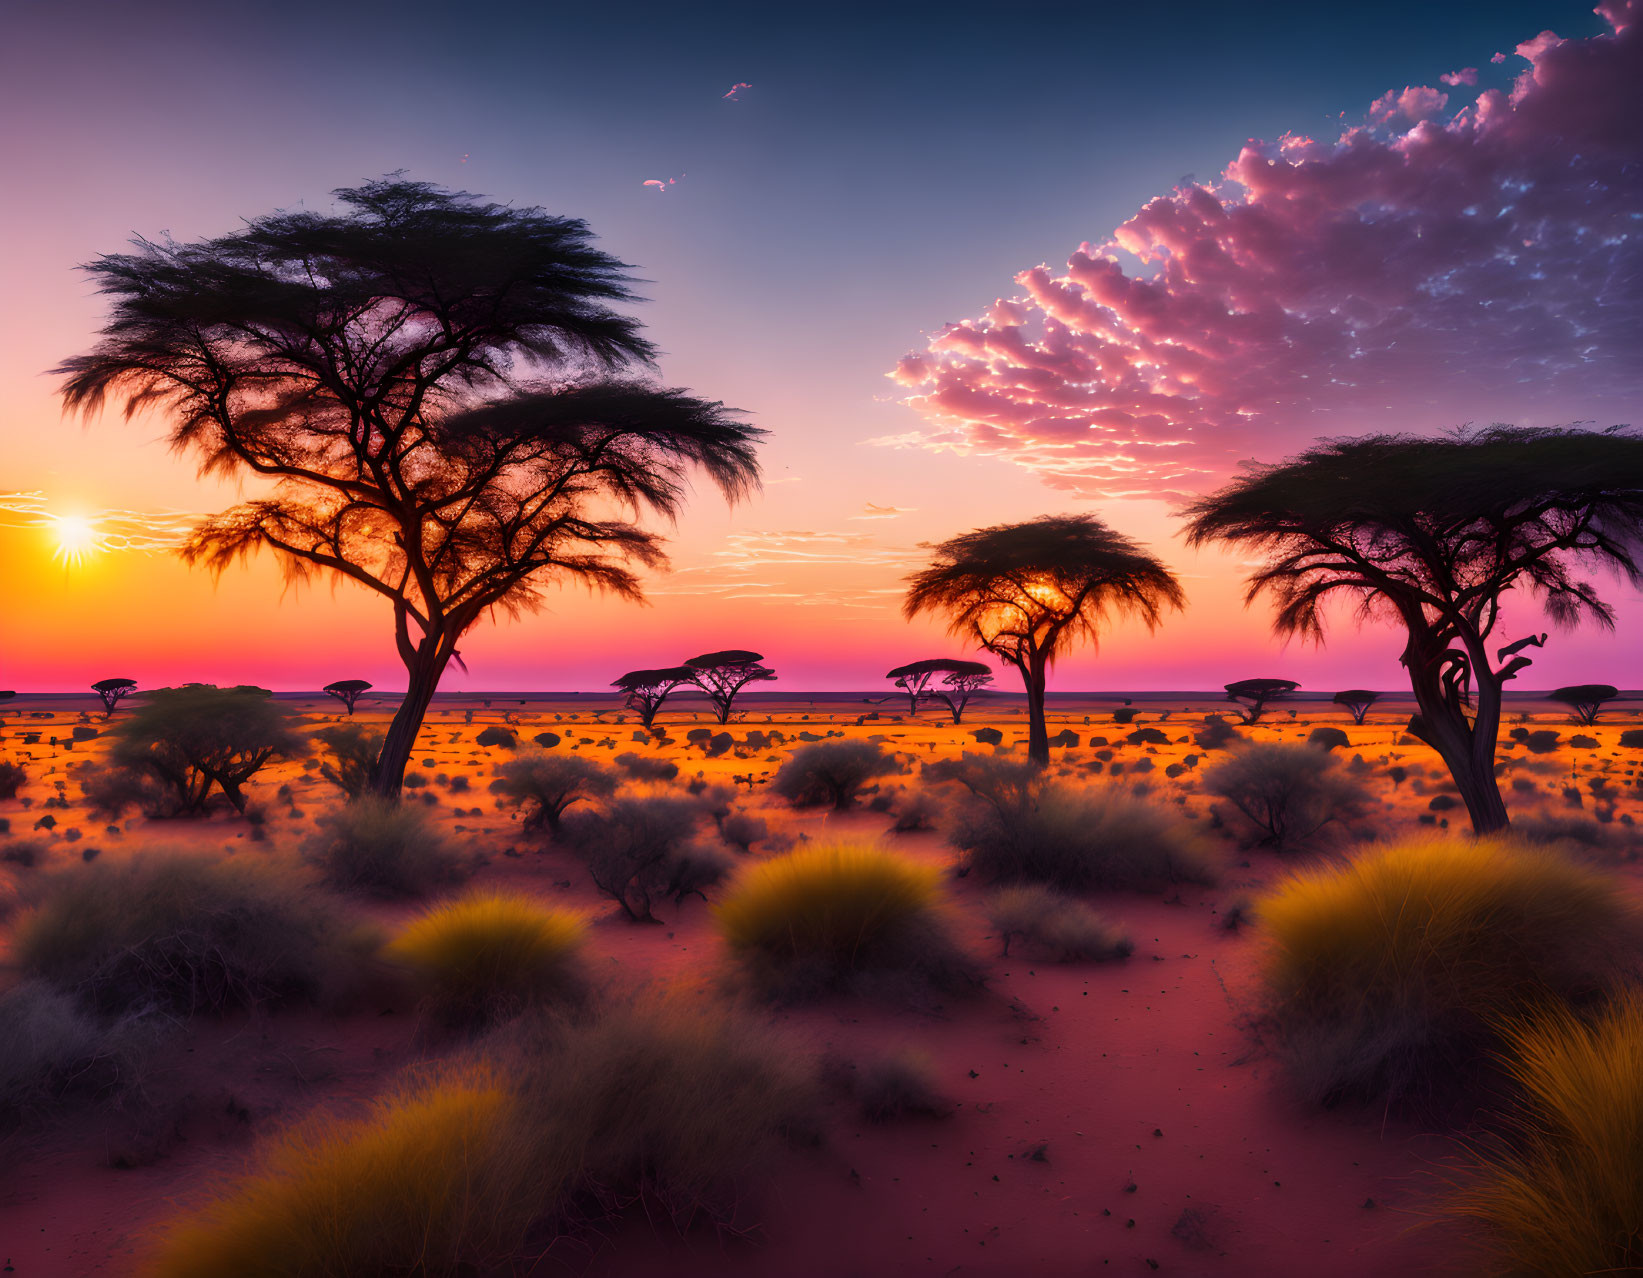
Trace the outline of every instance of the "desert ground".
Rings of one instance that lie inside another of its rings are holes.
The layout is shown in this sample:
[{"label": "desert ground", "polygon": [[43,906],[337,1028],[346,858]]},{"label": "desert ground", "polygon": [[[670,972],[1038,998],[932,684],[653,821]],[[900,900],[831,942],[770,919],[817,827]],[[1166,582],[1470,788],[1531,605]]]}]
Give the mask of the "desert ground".
[{"label": "desert ground", "polygon": [[[734,787],[737,809],[765,819],[770,834],[737,859],[766,858],[799,841],[863,840],[940,867],[960,943],[985,969],[974,996],[903,999],[842,996],[756,1007],[798,1059],[861,1062],[908,1049],[927,1057],[949,1112],[870,1123],[847,1098],[831,1096],[816,1141],[785,1151],[751,1195],[745,1230],[671,1230],[634,1213],[540,1256],[529,1272],[616,1275],[1128,1274],[1372,1276],[1468,1272],[1466,1231],[1443,1219],[1437,1206],[1454,1178],[1461,1137],[1396,1111],[1301,1103],[1249,1025],[1263,938],[1243,909],[1309,858],[1467,823],[1436,754],[1404,734],[1409,705],[1384,697],[1361,726],[1323,699],[1275,703],[1246,738],[1304,742],[1318,726],[1343,729],[1349,744],[1334,751],[1372,789],[1373,810],[1320,851],[1286,855],[1248,845],[1197,783],[1216,753],[1195,743],[1206,719],[1234,709],[1210,696],[1054,698],[1048,728],[1079,741],[1054,747],[1052,768],[1079,785],[1139,784],[1199,830],[1221,865],[1216,884],[1086,897],[1135,942],[1123,961],[1054,963],[1002,956],[976,877],[954,875],[944,796],[936,793],[930,829],[892,833],[892,819],[929,762],[971,751],[1020,755],[1027,727],[1020,699],[998,694],[974,703],[959,726],[938,706],[910,716],[905,700],[747,695],[722,729],[702,701],[672,700],[660,714],[661,742],[610,697],[503,694],[435,700],[410,764],[420,784],[407,792],[471,862],[472,878],[451,892],[503,887],[588,915],[587,963],[600,990],[724,989],[728,958],[704,899],[658,905],[659,927],[633,923],[595,889],[583,864],[550,838],[527,831],[489,786],[511,749],[476,744],[495,725],[611,765],[627,752],[678,764],[676,780],[626,784],[679,789],[694,779]],[[258,1008],[176,1021],[136,1095],[56,1105],[17,1124],[0,1145],[0,1262],[19,1278],[136,1273],[167,1225],[252,1165],[270,1135],[312,1114],[356,1115],[401,1071],[453,1048],[388,973],[349,1008]],[[99,758],[107,725],[94,698],[23,696],[0,707],[0,757],[27,770],[16,799],[0,801],[0,850],[26,839],[40,855],[0,864],[0,939],[26,914],[42,882],[159,848],[239,860],[293,856],[340,794],[306,758],[276,760],[249,787],[266,820],[260,837],[231,810],[194,820],[98,819],[86,809],[75,771]],[[1526,697],[1509,702],[1500,755],[1502,786],[1515,816],[1540,812],[1602,824],[1626,839],[1643,810],[1635,750],[1620,747],[1619,734],[1643,723],[1643,702],[1615,702],[1591,728],[1573,724],[1567,708]],[[796,809],[768,789],[783,756],[805,739],[876,741],[903,765],[845,810]],[[346,907],[390,933],[430,903],[354,894]],[[282,700],[311,730],[342,720],[337,703],[321,697]],[[394,702],[366,699],[355,718],[385,727]],[[686,737],[698,727],[731,734],[729,749]],[[1521,726],[1558,735],[1529,744],[1508,734]],[[19,980],[7,938],[2,983]],[[749,731],[783,743],[747,745]]]}]

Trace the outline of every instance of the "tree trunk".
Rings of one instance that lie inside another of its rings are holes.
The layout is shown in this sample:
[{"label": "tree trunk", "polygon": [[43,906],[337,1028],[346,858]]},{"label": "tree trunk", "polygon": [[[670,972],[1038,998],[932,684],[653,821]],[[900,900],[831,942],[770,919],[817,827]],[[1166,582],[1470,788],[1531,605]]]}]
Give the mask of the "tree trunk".
[{"label": "tree trunk", "polygon": [[1039,767],[1046,767],[1049,762],[1049,749],[1044,700],[1045,696],[1045,671],[1043,658],[1034,653],[1023,671],[1027,697],[1029,720],[1029,733],[1028,756],[1029,762]]},{"label": "tree trunk", "polygon": [[1478,704],[1475,722],[1467,718],[1464,709],[1445,698],[1435,663],[1419,661],[1406,652],[1405,660],[1419,709],[1409,724],[1409,732],[1439,752],[1465,804],[1476,835],[1495,834],[1509,827],[1509,819],[1494,772],[1501,700],[1500,687],[1485,663],[1481,671],[1473,661]]},{"label": "tree trunk", "polygon": [[371,793],[397,801],[401,791],[404,774],[433,695],[454,648],[454,641],[430,634],[418,648],[414,659],[408,666],[409,681],[406,694],[392,721],[367,789]]}]

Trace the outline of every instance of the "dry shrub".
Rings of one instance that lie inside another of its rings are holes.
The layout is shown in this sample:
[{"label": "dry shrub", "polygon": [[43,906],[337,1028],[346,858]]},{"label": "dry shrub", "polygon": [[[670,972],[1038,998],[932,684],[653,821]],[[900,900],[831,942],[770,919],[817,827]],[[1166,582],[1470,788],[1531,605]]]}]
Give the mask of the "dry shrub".
[{"label": "dry shrub", "polygon": [[768,839],[770,831],[767,821],[763,818],[746,812],[736,811],[728,814],[720,824],[720,833],[725,842],[743,853],[750,853],[752,844]]},{"label": "dry shrub", "polygon": [[321,761],[318,769],[322,777],[340,788],[348,798],[354,799],[365,792],[385,739],[384,734],[361,723],[347,722],[320,728],[312,734],[321,743],[329,757]]},{"label": "dry shrub", "polygon": [[1514,836],[1528,842],[1555,846],[1572,855],[1598,863],[1612,865],[1636,861],[1643,850],[1643,837],[1636,828],[1579,817],[1542,813],[1513,819],[1511,829]]},{"label": "dry shrub", "polygon": [[988,764],[959,777],[971,789],[972,801],[961,810],[949,838],[965,855],[967,866],[988,882],[1041,882],[1069,891],[1114,889],[1144,891],[1182,882],[1213,884],[1217,876],[1215,860],[1179,815],[1139,792],[1116,785],[1071,786],[1028,775],[1013,775],[1014,767]]},{"label": "dry shrub", "polygon": [[133,808],[149,819],[164,819],[182,815],[183,808],[172,789],[163,784],[149,772],[138,769],[90,765],[79,769],[77,776],[90,814],[102,820],[116,820]]},{"label": "dry shrub", "polygon": [[0,1134],[69,1099],[108,1098],[122,1093],[140,1079],[143,1062],[157,1035],[152,1019],[133,1013],[108,1022],[87,1012],[73,997],[40,980],[28,980],[0,993]]},{"label": "dry shrub", "polygon": [[315,834],[303,844],[303,854],[328,884],[339,889],[402,897],[423,895],[438,885],[459,881],[466,873],[465,861],[449,846],[420,809],[368,793],[317,816]]},{"label": "dry shrub", "polygon": [[857,1064],[846,1082],[864,1117],[873,1122],[885,1122],[904,1117],[948,1118],[956,1111],[955,1101],[941,1090],[934,1061],[926,1052],[910,1048],[891,1052]]},{"label": "dry shrub", "polygon": [[1340,761],[1329,751],[1312,746],[1265,742],[1243,746],[1204,772],[1202,784],[1206,791],[1226,799],[1244,820],[1257,845],[1287,852],[1316,839],[1331,823],[1346,823],[1363,815],[1369,799],[1364,787],[1341,767]]},{"label": "dry shrub", "polygon": [[385,955],[412,970],[433,1015],[445,1025],[472,1026],[506,1018],[532,1005],[579,993],[584,981],[578,956],[586,934],[585,920],[571,912],[546,908],[530,898],[517,894],[483,893],[439,904],[405,926],[386,946]]},{"label": "dry shrub", "polygon": [[627,917],[636,922],[655,922],[653,905],[666,898],[680,904],[686,895],[702,895],[728,873],[734,861],[721,849],[708,846],[696,838],[703,810],[696,800],[665,794],[628,795],[610,802],[603,812],[580,813],[565,823],[562,834],[565,843],[585,863],[598,890],[619,904]]},{"label": "dry shrub", "polygon": [[224,1011],[233,1007],[328,996],[350,981],[372,940],[283,866],[237,860],[213,861],[192,855],[140,854],[124,862],[92,861],[42,879],[33,907],[17,921],[12,948],[20,968],[65,990],[77,990],[93,1007],[116,1014],[152,1007],[183,1013]]},{"label": "dry shrub", "polygon": [[264,1156],[261,1169],[232,1186],[216,1201],[171,1228],[145,1272],[156,1278],[285,1278],[290,1276],[425,1275],[436,1278],[497,1271],[521,1251],[543,1196],[555,1187],[543,1184],[533,1144],[521,1127],[519,1102],[501,1072],[489,1064],[469,1062],[404,1085],[375,1102],[368,1116],[354,1120],[316,1118],[284,1134]]},{"label": "dry shrub", "polygon": [[1508,1139],[1475,1149],[1475,1178],[1448,1203],[1453,1214],[1482,1225],[1487,1256],[1481,1272],[1513,1278],[1563,1278],[1643,1272],[1643,995],[1632,989],[1589,1021],[1554,1007],[1504,1027],[1506,1068],[1523,1097]]},{"label": "dry shrub", "polygon": [[1643,944],[1638,914],[1615,879],[1549,851],[1495,841],[1411,842],[1369,851],[1344,864],[1299,873],[1256,906],[1270,940],[1265,960],[1266,1023],[1303,1094],[1321,1102],[1352,1098],[1417,1101],[1453,1099],[1479,1080],[1497,1043],[1494,1024],[1539,1002],[1581,1006],[1606,993],[1638,960]]},{"label": "dry shrub", "polygon": [[861,845],[810,846],[744,868],[714,912],[721,932],[733,954],[764,992],[794,999],[855,986],[878,984],[878,977],[907,978],[942,988],[960,988],[976,979],[972,964],[960,953],[949,935],[936,868]]},{"label": "dry shrub", "polygon": [[986,914],[1000,938],[1003,955],[1009,956],[1012,944],[1018,941],[1027,957],[1057,962],[1128,958],[1135,946],[1126,933],[1081,902],[1037,883],[1004,888],[989,896]]},{"label": "dry shrub", "polygon": [[546,828],[557,834],[566,809],[576,803],[610,795],[616,790],[616,778],[595,761],[575,754],[550,754],[543,750],[526,750],[498,768],[498,781],[493,787],[506,803],[522,809],[526,829]]},{"label": "dry shrub", "polygon": [[858,740],[840,740],[811,743],[792,750],[770,783],[774,792],[797,807],[829,805],[835,809],[848,809],[868,782],[878,777],[900,773],[901,765],[893,756],[885,754],[877,743]]},{"label": "dry shrub", "polygon": [[678,765],[671,760],[642,755],[634,752],[626,752],[615,757],[615,764],[631,777],[641,781],[661,782],[675,780],[679,773]]},{"label": "dry shrub", "polygon": [[15,798],[20,788],[26,783],[27,777],[26,771],[18,764],[8,761],[0,761],[0,800],[7,800]]}]

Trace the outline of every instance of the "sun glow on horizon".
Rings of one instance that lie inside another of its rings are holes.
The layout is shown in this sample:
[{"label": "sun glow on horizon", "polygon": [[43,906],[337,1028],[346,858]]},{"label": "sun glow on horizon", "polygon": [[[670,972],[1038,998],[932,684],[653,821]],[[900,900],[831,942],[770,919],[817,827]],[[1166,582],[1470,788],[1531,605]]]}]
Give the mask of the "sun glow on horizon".
[{"label": "sun glow on horizon", "polygon": [[50,516],[51,530],[57,543],[53,558],[67,566],[79,566],[90,556],[100,552],[104,549],[98,530],[92,520],[76,515]]}]

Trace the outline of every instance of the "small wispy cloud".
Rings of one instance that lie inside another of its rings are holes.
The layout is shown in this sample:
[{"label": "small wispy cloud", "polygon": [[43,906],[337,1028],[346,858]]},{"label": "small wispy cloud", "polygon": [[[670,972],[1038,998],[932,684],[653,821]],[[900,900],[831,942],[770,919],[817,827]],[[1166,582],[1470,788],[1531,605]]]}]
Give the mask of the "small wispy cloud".
[{"label": "small wispy cloud", "polygon": [[677,185],[688,174],[682,173],[678,178],[670,178],[665,180],[657,179],[650,179],[642,181],[642,186],[655,189],[659,194],[664,194],[672,187]]},{"label": "small wispy cloud", "polygon": [[848,517],[852,520],[883,520],[896,518],[903,514],[914,512],[918,508],[903,508],[890,505],[877,505],[868,501],[861,513]]},{"label": "small wispy cloud", "polygon": [[174,550],[180,546],[200,517],[195,513],[176,511],[140,511],[116,508],[88,511],[54,510],[48,495],[39,491],[0,492],[0,528],[54,530],[72,522],[83,530],[90,549],[118,552],[153,553]]},{"label": "small wispy cloud", "polygon": [[741,101],[739,95],[741,91],[752,88],[752,84],[745,82],[739,82],[730,87],[729,91],[722,95],[723,100],[736,101]]}]

